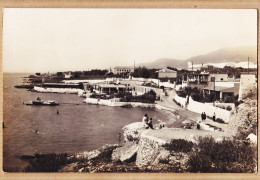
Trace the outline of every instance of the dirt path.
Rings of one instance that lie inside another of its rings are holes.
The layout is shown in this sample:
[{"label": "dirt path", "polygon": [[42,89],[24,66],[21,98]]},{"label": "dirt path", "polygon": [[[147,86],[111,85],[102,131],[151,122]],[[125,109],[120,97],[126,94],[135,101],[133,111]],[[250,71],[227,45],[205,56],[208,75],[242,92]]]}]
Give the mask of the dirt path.
[{"label": "dirt path", "polygon": [[158,104],[165,107],[169,108],[174,109],[176,113],[180,115],[180,118],[176,118],[178,119],[171,125],[168,127],[173,127],[180,128],[182,124],[181,123],[186,120],[191,120],[196,122],[201,116],[199,113],[192,112],[188,110],[177,105],[173,100],[173,99],[175,95],[175,91],[173,90],[166,90],[166,94],[167,92],[168,96],[163,96],[161,97],[161,101],[158,101],[157,104]]}]

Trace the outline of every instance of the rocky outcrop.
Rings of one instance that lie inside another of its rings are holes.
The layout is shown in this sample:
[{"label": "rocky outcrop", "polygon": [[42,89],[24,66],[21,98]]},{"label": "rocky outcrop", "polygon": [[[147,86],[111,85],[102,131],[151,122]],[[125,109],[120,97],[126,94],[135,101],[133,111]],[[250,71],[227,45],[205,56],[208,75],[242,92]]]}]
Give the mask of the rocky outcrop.
[{"label": "rocky outcrop", "polygon": [[116,161],[115,162],[119,161],[124,162],[128,162],[135,161],[136,156],[138,148],[138,146],[137,142],[126,142],[124,145],[124,146],[117,148],[113,151],[112,156],[112,161]]},{"label": "rocky outcrop", "polygon": [[138,144],[139,146],[137,153],[136,161],[136,165],[140,167],[142,166],[151,165],[156,159],[160,153],[161,147],[163,145],[167,142],[165,140],[159,139],[156,138],[151,136],[147,136],[144,134],[143,136],[142,134]]},{"label": "rocky outcrop", "polygon": [[115,149],[119,147],[119,145],[117,144],[107,144],[105,145],[100,148],[96,150],[91,151],[87,151],[79,153],[78,152],[75,156],[75,158],[80,159],[86,159],[90,160],[96,158],[98,158],[102,153],[106,151],[110,151]]},{"label": "rocky outcrop", "polygon": [[140,134],[144,131],[146,130],[146,125],[145,127],[144,123],[140,122],[135,122],[137,123],[128,124],[130,125],[125,126],[122,128],[124,132],[124,140],[125,142],[134,141],[138,141],[140,138]]},{"label": "rocky outcrop", "polygon": [[245,101],[237,107],[236,110],[233,111],[232,114],[230,121],[228,125],[228,133],[234,136],[238,134],[237,133],[241,132],[247,134],[248,136],[251,132],[252,133],[256,134],[257,120],[257,101],[256,99],[254,100],[248,98],[242,101]]},{"label": "rocky outcrop", "polygon": [[243,74],[242,76],[241,74],[240,80],[239,97],[238,101],[239,100],[243,100],[247,98],[248,97],[253,98],[251,97],[257,98],[257,84],[256,80],[255,75],[249,75]]},{"label": "rocky outcrop", "polygon": [[150,164],[154,165],[157,165],[162,162],[167,162],[168,164],[171,155],[169,151],[164,148],[160,147],[162,148],[159,148],[159,150],[157,156],[153,162]]}]

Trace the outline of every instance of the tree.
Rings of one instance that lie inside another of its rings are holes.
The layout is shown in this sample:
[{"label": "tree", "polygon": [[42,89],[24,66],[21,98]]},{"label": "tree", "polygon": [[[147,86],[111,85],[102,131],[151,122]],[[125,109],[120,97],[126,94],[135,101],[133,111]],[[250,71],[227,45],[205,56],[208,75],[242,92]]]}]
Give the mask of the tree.
[{"label": "tree", "polygon": [[62,76],[64,74],[61,72],[57,72],[57,76]]}]

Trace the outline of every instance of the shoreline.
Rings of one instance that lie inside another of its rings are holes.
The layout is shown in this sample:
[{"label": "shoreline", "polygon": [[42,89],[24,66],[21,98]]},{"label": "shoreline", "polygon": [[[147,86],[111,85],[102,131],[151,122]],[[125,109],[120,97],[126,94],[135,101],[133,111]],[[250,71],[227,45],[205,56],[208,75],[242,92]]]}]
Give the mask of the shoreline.
[{"label": "shoreline", "polygon": [[[172,169],[168,168],[174,168],[174,164],[169,164],[173,166],[166,166],[162,164],[158,159],[165,155],[159,152],[167,153],[166,152],[163,145],[173,139],[180,139],[195,143],[197,141],[195,137],[201,136],[205,137],[210,136],[214,138],[216,142],[221,142],[227,134],[224,132],[217,132],[211,131],[190,129],[176,128],[165,128],[157,130],[144,129],[143,131],[141,127],[140,137],[138,134],[137,140],[134,132],[139,131],[138,127],[134,127],[129,133],[133,136],[132,139],[134,140],[126,141],[121,144],[106,144],[97,149],[75,153],[71,153],[66,156],[67,160],[72,162],[62,166],[59,172],[129,172],[145,172],[148,170],[151,172],[172,172]],[[184,164],[187,160],[189,158],[189,154],[182,153],[184,157],[178,160],[182,165],[184,171],[186,170]],[[173,111],[167,111],[169,108],[164,109],[162,108],[159,110],[164,110],[170,113],[173,113]],[[172,158],[178,157],[175,155],[168,156]],[[174,110],[174,112],[179,113],[179,110]],[[136,124],[143,124],[140,122],[136,122]],[[42,153],[42,156],[49,156],[47,155]],[[123,127],[132,126],[129,124]],[[158,164],[149,164],[155,162]],[[124,138],[125,136],[125,128],[124,130]],[[159,169],[155,169],[155,167],[159,167]],[[61,156],[58,153],[57,156]]]}]

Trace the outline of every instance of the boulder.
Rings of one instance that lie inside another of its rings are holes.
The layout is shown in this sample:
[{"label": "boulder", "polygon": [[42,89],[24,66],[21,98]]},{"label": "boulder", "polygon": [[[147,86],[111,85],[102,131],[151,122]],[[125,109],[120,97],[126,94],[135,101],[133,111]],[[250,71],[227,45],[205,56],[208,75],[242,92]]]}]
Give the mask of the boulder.
[{"label": "boulder", "polygon": [[138,141],[140,139],[140,135],[145,129],[146,131],[146,125],[144,123],[140,122],[135,122],[137,123],[128,124],[130,125],[125,126],[122,128],[124,132],[124,140],[125,142],[134,141]]},{"label": "boulder", "polygon": [[250,133],[246,139],[248,139],[251,143],[256,144],[257,144],[257,136],[255,134],[251,133],[251,135]]},{"label": "boulder", "polygon": [[126,143],[121,147],[115,149],[112,154],[112,159],[113,161],[117,161],[120,160],[122,162],[129,162],[134,159],[135,159],[136,154],[138,149],[138,144],[135,142],[128,142]]},{"label": "boulder", "polygon": [[139,147],[137,152],[136,161],[136,165],[139,167],[150,165],[154,162],[157,157],[160,151],[160,146],[161,148],[162,144],[159,139],[151,137],[143,137],[143,135],[138,143]]}]

